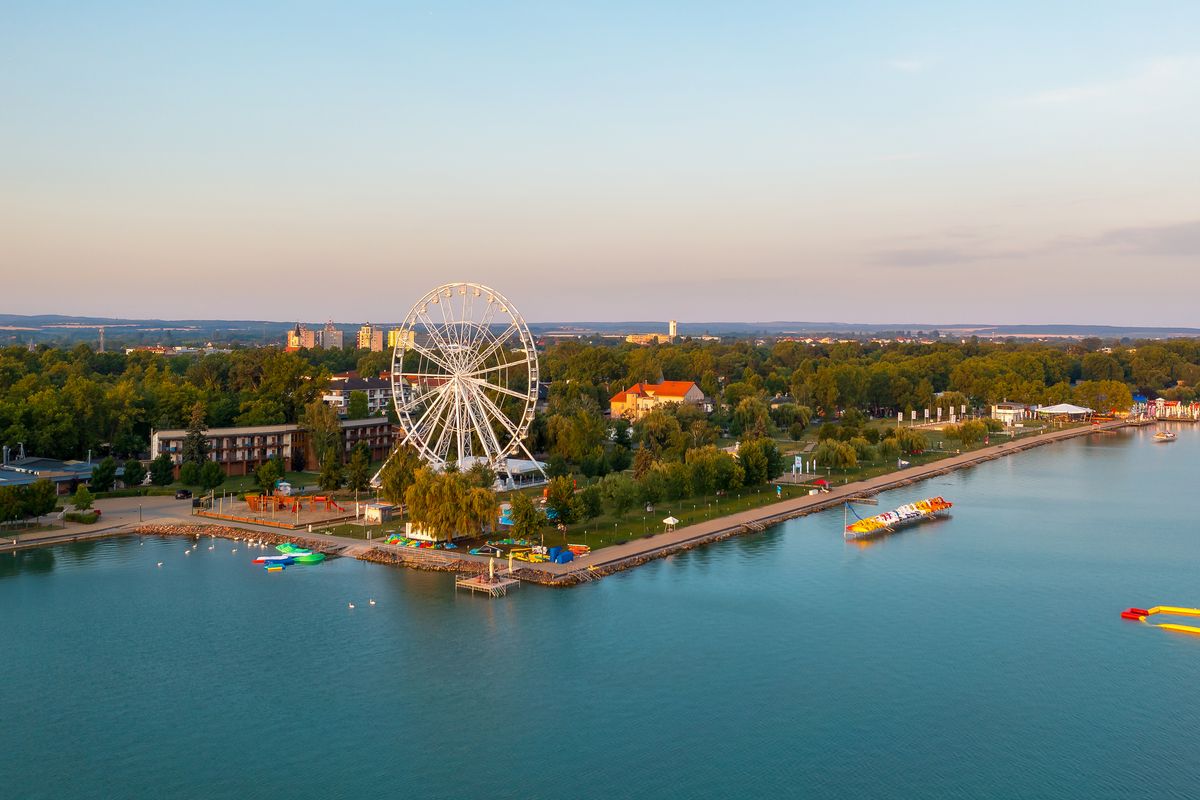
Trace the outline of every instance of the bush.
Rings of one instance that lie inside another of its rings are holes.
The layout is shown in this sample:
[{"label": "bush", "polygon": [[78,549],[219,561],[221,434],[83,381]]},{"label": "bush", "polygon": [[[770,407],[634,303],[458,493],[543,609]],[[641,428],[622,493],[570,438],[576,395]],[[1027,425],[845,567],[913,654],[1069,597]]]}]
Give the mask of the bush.
[{"label": "bush", "polygon": [[854,449],[857,459],[861,461],[870,461],[875,459],[876,452],[869,441],[865,438],[861,437],[854,437],[847,443]]},{"label": "bush", "polygon": [[133,488],[141,485],[146,477],[146,470],[139,460],[135,459],[129,459],[124,463],[123,476],[122,480],[127,488]]},{"label": "bush", "polygon": [[99,517],[94,511],[81,512],[77,511],[75,512],[68,512],[64,514],[64,520],[84,524],[92,524],[96,522]]},{"label": "bush", "polygon": [[72,503],[77,511],[86,511],[92,508],[94,497],[85,485],[80,484],[77,489],[73,497]]},{"label": "bush", "polygon": [[857,456],[854,448],[846,442],[828,441],[818,445],[813,454],[814,460],[819,467],[842,469],[853,468],[857,466]]},{"label": "bush", "polygon": [[152,483],[157,486],[166,486],[173,482],[174,478],[174,467],[170,455],[166,453],[162,453],[151,462],[149,469]]},{"label": "bush", "polygon": [[204,490],[211,490],[216,488],[223,484],[226,478],[224,471],[218,463],[214,461],[207,461],[201,468],[199,474],[200,484]]},{"label": "bush", "polygon": [[188,486],[199,486],[201,481],[200,474],[201,466],[194,462],[186,462],[181,465],[179,473],[179,478],[180,482]]},{"label": "bush", "polygon": [[798,441],[803,437],[805,426],[797,422],[792,424],[788,428],[789,437],[794,441]]},{"label": "bush", "polygon": [[110,456],[102,460],[93,470],[90,480],[91,486],[97,491],[106,491],[112,489],[115,483],[117,466],[116,461]]}]

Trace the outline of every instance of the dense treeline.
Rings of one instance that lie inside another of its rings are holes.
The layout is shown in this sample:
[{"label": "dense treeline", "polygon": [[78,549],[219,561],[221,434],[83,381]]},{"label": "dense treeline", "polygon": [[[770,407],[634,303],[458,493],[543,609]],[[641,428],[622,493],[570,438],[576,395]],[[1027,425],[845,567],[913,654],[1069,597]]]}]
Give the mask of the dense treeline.
[{"label": "dense treeline", "polygon": [[[720,432],[743,438],[785,434],[800,435],[814,417],[830,418],[849,408],[882,417],[958,400],[977,407],[1001,400],[1048,403],[1070,400],[1097,408],[1127,406],[1131,391],[1191,401],[1200,390],[1200,340],[1145,341],[1105,348],[1098,338],[1060,345],[978,342],[886,345],[854,342],[818,345],[784,341],[760,345],[748,340],[717,343],[692,341],[646,347],[570,341],[551,345],[541,356],[541,375],[549,384],[549,409],[536,420],[530,443],[536,452],[548,454],[558,474],[567,464],[591,477],[627,469],[641,446],[651,449],[656,461],[685,463],[687,451],[713,444]],[[390,367],[390,354],[321,349],[288,353],[269,347],[222,354],[165,357],[150,353],[96,353],[84,344],[71,349],[9,347],[0,351],[0,442],[43,456],[70,458],[93,452],[123,458],[145,454],[151,428],[184,428],[199,403],[208,427],[297,422],[323,389],[330,373],[353,369],[370,376]],[[717,405],[712,416],[687,408],[649,415],[631,428],[603,417],[610,395],[638,381],[694,380]]]},{"label": "dense treeline", "polygon": [[298,422],[308,404],[319,397],[331,372],[363,367],[375,375],[388,360],[384,354],[355,351],[303,351],[291,354],[272,348],[240,350],[226,354],[163,357],[152,353],[95,353],[85,344],[69,350],[42,348],[31,352],[22,346],[0,349],[0,443],[14,447],[23,442],[27,453],[48,457],[77,458],[91,451],[123,458],[142,455],[148,450],[150,429],[184,428],[199,403],[207,427]]}]

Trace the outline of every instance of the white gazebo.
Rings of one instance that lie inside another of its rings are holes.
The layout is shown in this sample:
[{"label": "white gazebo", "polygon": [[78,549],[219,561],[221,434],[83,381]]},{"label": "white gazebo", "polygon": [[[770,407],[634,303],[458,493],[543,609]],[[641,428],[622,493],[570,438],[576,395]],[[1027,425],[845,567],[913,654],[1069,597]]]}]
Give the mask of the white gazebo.
[{"label": "white gazebo", "polygon": [[673,531],[678,524],[679,520],[673,516],[669,516],[663,520],[663,523],[667,532]]},{"label": "white gazebo", "polygon": [[1051,406],[1039,407],[1036,411],[1039,417],[1045,417],[1054,420],[1082,421],[1091,417],[1094,413],[1093,409],[1066,403],[1061,403]]}]

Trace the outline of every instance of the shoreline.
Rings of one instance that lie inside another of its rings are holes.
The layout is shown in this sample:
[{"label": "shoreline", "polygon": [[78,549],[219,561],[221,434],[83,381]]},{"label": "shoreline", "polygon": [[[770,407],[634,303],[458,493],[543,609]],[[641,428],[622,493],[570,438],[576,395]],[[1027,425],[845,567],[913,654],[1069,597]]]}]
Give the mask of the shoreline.
[{"label": "shoreline", "polygon": [[[587,558],[564,565],[549,564],[525,565],[512,571],[512,578],[544,586],[571,587],[639,566],[654,560],[737,536],[763,532],[770,526],[833,508],[853,497],[867,497],[1045,445],[1098,433],[1113,432],[1132,425],[1124,419],[1087,427],[1073,428],[995,445],[921,465],[838,486],[828,492],[773,502],[759,507],[595,551]],[[78,531],[21,542],[15,549],[0,537],[0,551],[10,551],[125,535],[150,535],[192,538],[206,535],[235,540],[259,540],[272,545],[288,541],[297,542],[331,556],[349,557],[369,562],[439,572],[486,573],[489,565],[486,557],[448,551],[405,548],[374,542],[298,531],[280,532],[212,524],[145,522],[92,531]]]}]

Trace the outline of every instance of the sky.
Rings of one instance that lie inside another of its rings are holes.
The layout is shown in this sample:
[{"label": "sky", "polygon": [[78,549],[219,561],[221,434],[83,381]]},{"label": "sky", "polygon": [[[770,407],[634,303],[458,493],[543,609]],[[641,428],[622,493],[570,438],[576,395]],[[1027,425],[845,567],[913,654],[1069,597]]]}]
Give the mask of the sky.
[{"label": "sky", "polygon": [[1196,325],[1195,299],[1200,291],[1200,3],[1155,1],[1011,2],[504,2],[69,3],[0,1],[0,313],[361,322],[399,319],[425,291],[447,281],[477,281],[498,288],[531,321],[633,320],[1050,323]]}]

